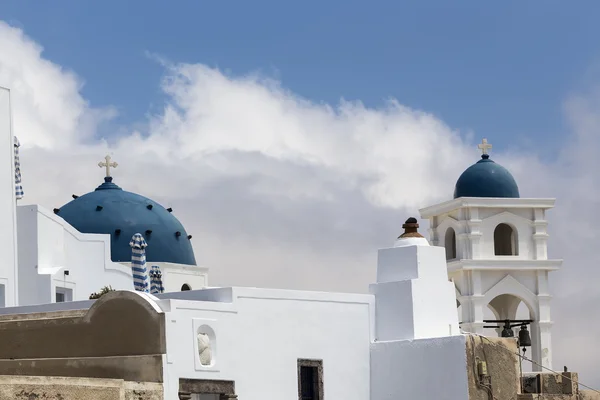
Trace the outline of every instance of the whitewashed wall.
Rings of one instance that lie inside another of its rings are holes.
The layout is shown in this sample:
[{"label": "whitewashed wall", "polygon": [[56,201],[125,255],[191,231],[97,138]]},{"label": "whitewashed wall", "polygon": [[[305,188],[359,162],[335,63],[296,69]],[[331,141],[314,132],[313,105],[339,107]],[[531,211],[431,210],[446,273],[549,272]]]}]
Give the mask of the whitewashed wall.
[{"label": "whitewashed wall", "polygon": [[92,292],[97,292],[104,286],[109,285],[116,289],[133,290],[132,276],[130,267],[110,261],[110,235],[92,234],[82,234],[52,212],[36,205],[17,206],[19,270],[19,305],[43,304],[55,302],[57,290],[67,293],[67,300],[86,300]]},{"label": "whitewashed wall", "polygon": [[[160,303],[164,310],[171,310],[166,314],[167,364],[165,374],[166,398],[176,397],[179,378],[234,380],[239,398],[270,400],[298,398],[297,358],[323,359],[325,399],[364,400],[369,398],[370,342],[372,333],[373,297],[369,295],[341,294],[246,288],[224,288],[168,294],[163,294],[161,298],[174,297],[187,300],[164,300]],[[196,334],[200,330],[210,331],[214,336],[212,343],[214,355],[214,366],[202,367],[198,356]]]},{"label": "whitewashed wall", "polygon": [[448,400],[469,399],[468,391],[465,335],[441,338],[425,339],[410,341],[381,342],[372,344],[371,359],[371,400],[425,399]]},{"label": "whitewashed wall", "polygon": [[[197,290],[205,288],[208,286],[208,274],[209,268],[200,266],[194,266],[162,262],[148,262],[146,267],[150,268],[155,265],[160,267],[162,275],[165,292],[177,292],[181,291],[184,284],[189,286],[191,290]],[[132,263],[120,263],[130,268]]]},{"label": "whitewashed wall", "polygon": [[150,263],[153,265],[159,265],[163,274],[164,282],[165,292],[176,292],[181,290],[183,285],[186,284],[193,290],[198,290],[208,286],[208,268],[197,266],[191,266],[169,263]]},{"label": "whitewashed wall", "polygon": [[0,87],[0,213],[0,307],[16,305],[18,297],[17,272],[16,221],[15,206],[16,208],[14,171],[14,152],[11,114],[10,93],[8,89]]}]

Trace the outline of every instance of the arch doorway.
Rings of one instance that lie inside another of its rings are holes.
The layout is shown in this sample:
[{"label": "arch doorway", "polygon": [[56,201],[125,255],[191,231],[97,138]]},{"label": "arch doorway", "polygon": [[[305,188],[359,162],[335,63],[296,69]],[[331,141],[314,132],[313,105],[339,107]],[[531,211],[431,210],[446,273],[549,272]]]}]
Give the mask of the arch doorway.
[{"label": "arch doorway", "polygon": [[191,286],[189,284],[185,283],[184,283],[181,288],[181,291],[189,291],[191,290]]}]

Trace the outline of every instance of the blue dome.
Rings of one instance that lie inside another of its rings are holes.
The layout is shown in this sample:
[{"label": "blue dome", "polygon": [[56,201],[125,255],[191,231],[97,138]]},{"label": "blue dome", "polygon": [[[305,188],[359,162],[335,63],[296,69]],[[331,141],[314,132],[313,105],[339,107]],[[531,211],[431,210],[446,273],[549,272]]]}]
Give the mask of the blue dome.
[{"label": "blue dome", "polygon": [[81,233],[111,234],[111,259],[115,262],[131,262],[131,250],[129,243],[132,237],[136,232],[142,234],[148,245],[146,249],[146,258],[148,262],[166,262],[190,265],[196,265],[195,257],[188,235],[180,222],[172,215],[170,211],[153,201],[140,195],[122,190],[119,186],[113,183],[111,177],[106,177],[104,183],[92,192],[76,198],[54,212],[61,217]]},{"label": "blue dome", "polygon": [[519,190],[515,180],[508,170],[491,160],[485,153],[479,161],[465,170],[458,180],[455,186],[454,198],[465,197],[511,198],[520,198]]}]

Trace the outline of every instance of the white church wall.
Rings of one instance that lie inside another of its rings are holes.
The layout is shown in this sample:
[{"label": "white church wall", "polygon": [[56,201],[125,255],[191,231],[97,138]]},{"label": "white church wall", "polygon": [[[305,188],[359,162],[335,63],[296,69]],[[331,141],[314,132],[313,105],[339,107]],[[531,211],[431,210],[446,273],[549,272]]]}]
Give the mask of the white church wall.
[{"label": "white church wall", "polygon": [[[210,299],[233,297],[231,304],[212,301],[163,300],[162,305],[171,311],[167,313],[167,344],[166,391],[174,396],[177,391],[179,377],[199,379],[215,379],[234,380],[239,398],[281,399],[298,397],[298,359],[323,359],[325,398],[355,400],[369,399],[369,345],[371,337],[373,297],[369,295],[341,294],[246,288],[206,289]],[[199,360],[197,336],[198,330],[209,333],[214,360],[211,366],[203,366]],[[197,291],[172,294],[180,298],[195,298]],[[166,293],[161,299],[169,297]]]},{"label": "white church wall", "polygon": [[19,293],[18,306],[46,303],[51,302],[52,296],[51,275],[39,275],[38,272],[37,219],[36,214],[29,211],[32,206],[18,206],[17,211],[18,228],[17,226],[19,273]]},{"label": "white church wall", "polygon": [[459,334],[456,312],[456,304],[454,297],[455,290],[452,282],[436,280],[430,281],[416,279],[405,281],[380,283],[382,284],[371,285],[371,292],[376,298],[376,340],[383,341],[439,337]]},{"label": "white church wall", "polygon": [[414,237],[400,237],[396,243],[397,247],[378,250],[377,283],[370,285],[370,292],[375,296],[375,339],[379,341],[401,340],[440,337],[459,334],[454,283],[449,281],[446,268],[445,251],[443,247],[424,245],[412,245]]},{"label": "white church wall", "polygon": [[444,261],[444,249],[441,247],[425,246],[408,246],[383,249],[378,250],[377,283],[402,281],[414,279],[439,280],[447,281],[446,263]]},{"label": "white church wall", "polygon": [[[509,257],[517,259],[536,259],[536,250],[533,238],[534,230],[533,221],[527,217],[533,218],[530,210],[514,209],[508,210],[500,208],[477,209],[477,219],[481,221],[477,223],[477,229],[481,234],[478,247],[477,258],[492,259],[500,259],[504,257]],[[457,259],[471,258],[470,243],[460,234],[469,234],[468,220],[457,220],[448,214],[436,218],[437,224],[429,231],[436,238],[432,241],[432,245],[446,246],[445,237],[449,228],[455,229],[456,237],[456,247]],[[516,247],[518,254],[513,256],[496,256],[494,244],[494,230],[502,223],[509,225],[516,232]]]},{"label": "white church wall", "polygon": [[114,289],[133,290],[131,268],[110,261],[110,235],[90,234],[81,234],[61,218],[37,205],[28,205],[17,207],[19,241],[18,242],[19,252],[23,257],[19,263],[19,274],[22,278],[19,283],[20,290],[19,305],[43,304],[57,301],[57,293],[62,294],[61,300],[67,301],[88,299],[90,294],[98,291],[104,286],[110,285]]},{"label": "white church wall", "polygon": [[467,375],[466,344],[465,335],[447,337],[406,341],[380,342],[371,344],[371,393],[370,400],[424,399],[449,400],[469,399]]},{"label": "white church wall", "polygon": [[[506,278],[507,275],[511,275],[515,278],[529,290],[535,294],[536,281],[535,277],[536,275],[536,271],[522,271],[500,270],[487,270],[484,274],[480,274],[479,285],[477,289],[480,289],[481,294],[485,294],[487,292],[501,281]],[[466,279],[461,279],[457,276],[466,274],[466,271],[460,271],[456,273],[455,282],[461,293],[469,288],[469,281]],[[462,294],[468,294],[466,291]]]},{"label": "white church wall", "polygon": [[[184,290],[197,290],[205,288],[208,286],[208,267],[194,266],[162,262],[147,262],[147,268],[151,268],[153,266],[158,266],[160,269],[162,274],[164,293],[178,292]],[[119,263],[122,265],[131,268],[131,263]]]},{"label": "white church wall", "polygon": [[163,285],[165,289],[165,292],[176,292],[181,291],[185,284],[188,286],[190,290],[198,290],[207,287],[208,283],[208,268],[199,266],[192,266],[179,264],[150,262],[148,266],[156,265],[160,267],[163,275]]},{"label": "white church wall", "polygon": [[[535,259],[533,243],[533,232],[532,221],[518,216],[512,210],[499,212],[490,217],[482,218],[481,231],[483,235],[483,239],[480,243],[480,257],[488,259],[491,258],[497,258],[510,257],[518,259]],[[515,233],[517,240],[517,255],[509,256],[496,256],[494,245],[494,232],[498,225],[503,223],[509,225]]]},{"label": "white church wall", "polygon": [[1,256],[0,269],[0,305],[16,305],[18,300],[17,248],[16,239],[16,205],[15,186],[14,153],[10,93],[8,89],[0,87],[0,163],[2,167],[0,171],[0,222],[0,252]]},{"label": "white church wall", "polygon": [[413,295],[419,295],[422,293],[413,293],[413,281],[392,282],[387,282],[370,286],[370,291],[374,295],[376,300],[375,321],[375,340],[382,341],[412,339],[415,337],[417,331],[422,332],[423,330],[415,321],[415,311],[413,303]]}]

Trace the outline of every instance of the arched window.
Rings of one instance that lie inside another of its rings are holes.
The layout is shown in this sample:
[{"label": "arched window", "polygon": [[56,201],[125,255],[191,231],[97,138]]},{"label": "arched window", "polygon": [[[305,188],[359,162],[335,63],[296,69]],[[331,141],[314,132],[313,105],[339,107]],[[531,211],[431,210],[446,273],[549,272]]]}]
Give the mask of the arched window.
[{"label": "arched window", "polygon": [[208,367],[214,367],[217,354],[215,331],[208,325],[202,325],[196,328],[197,352],[198,356],[196,360],[196,366],[200,369]]},{"label": "arched window", "polygon": [[518,255],[517,241],[517,237],[516,232],[512,227],[507,224],[501,223],[495,228],[494,233],[494,251],[495,255],[500,256],[513,256]]},{"label": "arched window", "polygon": [[453,228],[448,228],[445,234],[445,242],[446,260],[450,260],[455,259],[457,258],[456,243],[456,236],[455,232]]},{"label": "arched window", "polygon": [[190,284],[189,286],[186,282],[186,284],[183,284],[181,288],[181,291],[190,291],[191,289]]}]

